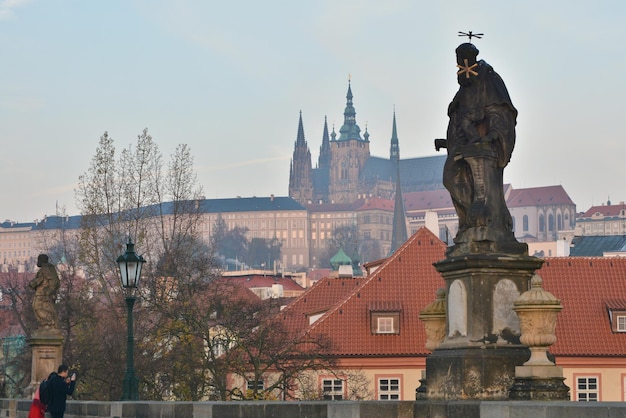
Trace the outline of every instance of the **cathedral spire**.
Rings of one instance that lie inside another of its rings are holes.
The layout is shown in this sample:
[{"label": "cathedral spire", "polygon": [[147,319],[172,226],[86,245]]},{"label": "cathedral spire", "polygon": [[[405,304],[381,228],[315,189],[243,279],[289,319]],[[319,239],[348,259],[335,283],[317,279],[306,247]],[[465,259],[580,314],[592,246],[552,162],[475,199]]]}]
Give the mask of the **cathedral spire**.
[{"label": "cathedral spire", "polygon": [[339,132],[340,134],[339,141],[348,140],[354,139],[362,141],[360,133],[360,129],[356,122],[356,113],[355,109],[353,105],[353,95],[351,89],[351,84],[349,80],[348,90],[346,97],[346,106],[344,112],[344,123]]},{"label": "cathedral spire", "polygon": [[289,196],[301,203],[305,203],[311,200],[313,195],[312,172],[311,154],[305,139],[302,118],[302,111],[300,111],[297,135],[290,167],[289,192]]},{"label": "cathedral spire", "polygon": [[331,154],[330,139],[328,130],[327,117],[325,116],[324,126],[323,131],[322,145],[320,146],[320,150],[318,162],[318,168],[329,169],[332,155]]},{"label": "cathedral spire", "polygon": [[400,169],[399,141],[397,135],[395,111],[394,109],[391,145],[391,153],[390,162],[395,170],[396,174],[395,197],[393,223],[391,248],[390,249],[390,255],[394,253],[408,238],[405,213],[401,188]]},{"label": "cathedral spire", "polygon": [[296,147],[299,146],[306,146],[306,142],[304,134],[303,124],[302,117],[302,112],[300,109],[299,122],[297,136],[296,143]]},{"label": "cathedral spire", "polygon": [[390,160],[393,161],[399,161],[399,143],[397,133],[395,108],[394,110],[393,116],[392,133],[390,151]]}]

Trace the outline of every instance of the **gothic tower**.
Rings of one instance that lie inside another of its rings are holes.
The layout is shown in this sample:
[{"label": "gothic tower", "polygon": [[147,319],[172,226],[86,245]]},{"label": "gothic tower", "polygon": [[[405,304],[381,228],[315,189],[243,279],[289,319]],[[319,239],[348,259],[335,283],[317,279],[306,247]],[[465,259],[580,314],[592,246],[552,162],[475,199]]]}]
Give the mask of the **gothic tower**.
[{"label": "gothic tower", "polygon": [[349,82],[344,113],[344,122],[339,131],[339,138],[333,137],[330,142],[331,158],[329,177],[329,200],[338,203],[345,203],[352,202],[358,199],[359,185],[359,177],[362,169],[370,155],[368,137],[362,139],[360,129],[356,122],[356,112],[352,102],[353,97],[350,82]]},{"label": "gothic tower", "polygon": [[400,165],[399,142],[397,135],[395,111],[394,111],[391,143],[390,152],[390,159],[393,165],[396,177],[395,192],[394,214],[393,219],[392,239],[391,243],[390,254],[393,254],[408,238],[405,213],[403,202],[400,179]]},{"label": "gothic tower", "polygon": [[290,165],[289,196],[301,203],[306,203],[312,200],[313,196],[312,166],[311,159],[311,154],[305,139],[302,118],[302,112],[300,112],[299,122],[296,142],[295,143],[293,155]]}]

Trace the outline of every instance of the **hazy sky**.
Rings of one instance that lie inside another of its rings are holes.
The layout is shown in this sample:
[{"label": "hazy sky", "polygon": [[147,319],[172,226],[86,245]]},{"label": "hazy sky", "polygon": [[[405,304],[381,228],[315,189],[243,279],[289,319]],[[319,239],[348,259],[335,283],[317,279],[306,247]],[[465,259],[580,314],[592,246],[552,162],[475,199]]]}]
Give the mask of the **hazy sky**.
[{"label": "hazy sky", "polygon": [[287,195],[289,165],[301,109],[307,141],[316,163],[325,115],[338,130],[342,123],[348,74],[351,78],[358,125],[369,130],[372,155],[388,157],[394,105],[402,158],[434,155],[433,138],[445,135],[447,106],[457,89],[454,49],[464,40],[456,36],[458,31],[484,32],[484,38],[475,42],[482,57],[501,75],[518,110],[517,144],[504,178],[516,188],[562,184],[581,212],[610,198],[615,203],[626,199],[626,145],[624,100],[626,96],[625,1],[538,1],[294,0],[277,1],[147,0],[0,0],[0,182],[0,219],[29,222],[55,213],[57,204],[71,215],[78,214],[73,193],[79,176],[87,170],[101,135],[108,130],[118,149],[130,145],[146,126],[166,157],[182,142],[190,145],[206,198]]}]

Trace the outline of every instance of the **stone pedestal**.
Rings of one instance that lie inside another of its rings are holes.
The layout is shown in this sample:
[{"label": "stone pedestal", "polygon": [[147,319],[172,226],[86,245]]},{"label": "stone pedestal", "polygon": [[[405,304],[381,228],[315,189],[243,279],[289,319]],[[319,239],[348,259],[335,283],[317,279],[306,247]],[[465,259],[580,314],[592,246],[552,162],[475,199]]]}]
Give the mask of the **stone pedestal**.
[{"label": "stone pedestal", "polygon": [[59,365],[62,364],[62,350],[63,338],[60,330],[49,328],[35,331],[30,338],[27,339],[27,344],[31,347],[32,351],[31,381],[24,394],[28,397],[32,395],[41,381],[48,377],[51,372],[56,371]]},{"label": "stone pedestal", "polygon": [[515,379],[509,393],[509,399],[514,400],[534,400],[538,401],[555,400],[570,400],[569,388],[564,382],[563,371],[561,367],[553,365],[546,365],[542,366],[518,366],[515,370]]},{"label": "stone pedestal", "polygon": [[465,399],[488,400],[508,400],[508,392],[515,378],[515,367],[523,364],[530,356],[530,350],[520,342],[520,322],[513,309],[513,305],[520,295],[529,289],[530,279],[543,261],[537,258],[524,255],[482,254],[468,254],[463,256],[449,257],[435,264],[435,268],[441,273],[446,283],[447,305],[447,322],[445,339],[426,360],[426,397],[431,400],[460,400]]}]

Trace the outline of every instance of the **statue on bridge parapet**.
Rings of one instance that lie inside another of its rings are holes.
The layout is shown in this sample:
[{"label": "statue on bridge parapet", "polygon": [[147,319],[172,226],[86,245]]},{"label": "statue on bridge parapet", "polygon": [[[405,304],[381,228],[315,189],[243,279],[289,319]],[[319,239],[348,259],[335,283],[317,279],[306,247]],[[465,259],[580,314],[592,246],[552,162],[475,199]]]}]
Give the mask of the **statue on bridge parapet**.
[{"label": "statue on bridge parapet", "polygon": [[448,257],[473,253],[484,253],[527,254],[527,246],[516,241],[513,231],[512,219],[505,202],[503,187],[503,170],[510,160],[515,142],[515,130],[517,111],[512,103],[504,82],[488,63],[482,60],[477,61],[478,49],[472,43],[463,43],[456,50],[459,89],[448,108],[449,122],[446,139],[435,139],[435,149],[447,148],[448,156],[444,168],[443,183],[450,193],[459,219],[459,231],[454,240],[455,245],[448,249]]},{"label": "statue on bridge parapet", "polygon": [[60,287],[60,280],[54,265],[50,263],[47,254],[39,254],[37,261],[37,266],[41,268],[38,270],[34,279],[29,283],[29,287],[35,291],[32,304],[33,310],[39,327],[37,331],[44,330],[55,330],[59,329],[58,316],[55,306]]}]

